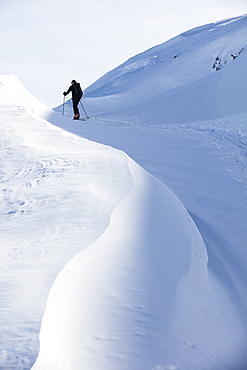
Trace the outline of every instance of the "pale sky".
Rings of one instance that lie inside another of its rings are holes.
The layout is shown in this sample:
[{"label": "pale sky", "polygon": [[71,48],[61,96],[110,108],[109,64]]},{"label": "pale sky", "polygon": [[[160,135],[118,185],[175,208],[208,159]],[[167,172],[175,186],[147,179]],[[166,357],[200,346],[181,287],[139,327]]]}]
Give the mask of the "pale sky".
[{"label": "pale sky", "polygon": [[61,104],[63,99],[62,92],[68,88],[72,79],[76,79],[84,89],[104,74],[133,56],[152,47],[162,43],[183,32],[198,26],[247,13],[247,0],[241,0],[86,0],[0,0],[0,74],[15,74],[32,94],[51,108]]}]

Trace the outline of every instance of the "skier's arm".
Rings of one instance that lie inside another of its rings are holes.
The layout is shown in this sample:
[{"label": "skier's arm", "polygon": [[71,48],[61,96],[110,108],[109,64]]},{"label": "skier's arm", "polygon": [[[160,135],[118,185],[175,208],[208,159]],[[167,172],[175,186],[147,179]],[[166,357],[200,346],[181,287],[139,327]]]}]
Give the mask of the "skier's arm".
[{"label": "skier's arm", "polygon": [[63,95],[65,96],[71,92],[72,91],[71,86],[70,86],[68,90],[66,91],[68,92],[64,92]]}]

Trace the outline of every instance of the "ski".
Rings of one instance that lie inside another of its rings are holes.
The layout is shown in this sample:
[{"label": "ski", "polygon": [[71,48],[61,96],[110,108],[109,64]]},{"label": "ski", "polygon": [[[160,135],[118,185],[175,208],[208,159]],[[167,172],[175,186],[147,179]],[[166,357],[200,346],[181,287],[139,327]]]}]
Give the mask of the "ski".
[{"label": "ski", "polygon": [[73,121],[88,121],[86,120],[90,118],[88,116],[87,118],[83,118],[75,119],[72,118]]}]

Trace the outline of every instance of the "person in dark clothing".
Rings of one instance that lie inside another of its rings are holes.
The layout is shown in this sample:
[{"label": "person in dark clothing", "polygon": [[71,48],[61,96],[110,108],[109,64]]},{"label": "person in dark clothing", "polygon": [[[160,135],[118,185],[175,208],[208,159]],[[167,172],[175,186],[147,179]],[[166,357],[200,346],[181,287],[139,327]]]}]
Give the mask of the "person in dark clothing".
[{"label": "person in dark clothing", "polygon": [[74,80],[72,80],[71,83],[71,85],[67,91],[62,94],[65,96],[71,92],[72,92],[72,97],[73,105],[74,115],[73,119],[79,119],[80,116],[78,108],[78,105],[83,94],[82,90],[79,83]]}]

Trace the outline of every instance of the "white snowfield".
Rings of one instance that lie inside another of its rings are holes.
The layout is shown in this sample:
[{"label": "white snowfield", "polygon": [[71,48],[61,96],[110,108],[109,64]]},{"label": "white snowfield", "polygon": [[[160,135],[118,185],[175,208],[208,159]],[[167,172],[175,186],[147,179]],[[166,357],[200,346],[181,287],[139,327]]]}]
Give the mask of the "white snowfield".
[{"label": "white snowfield", "polygon": [[246,272],[247,210],[246,203],[247,175],[246,171],[247,115],[247,16],[199,27],[135,57],[109,73],[86,90],[82,103],[91,117],[88,121],[72,121],[71,102],[65,104],[65,116],[61,115],[62,106],[52,111],[34,98],[15,76],[0,76],[1,180],[2,209],[0,263],[0,370],[71,370],[245,370],[247,366],[247,299]]}]

